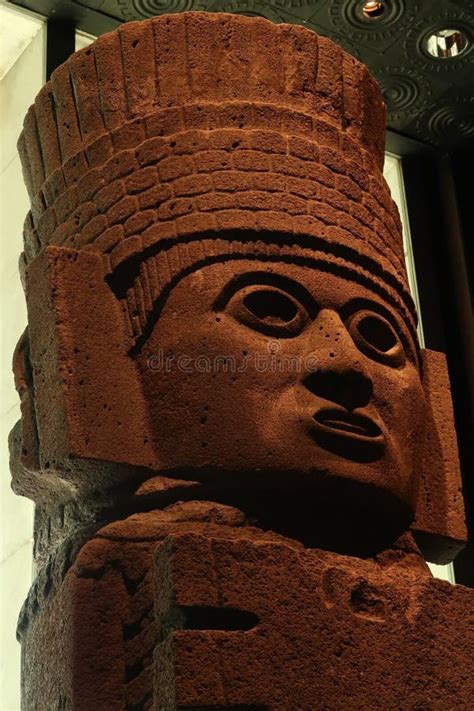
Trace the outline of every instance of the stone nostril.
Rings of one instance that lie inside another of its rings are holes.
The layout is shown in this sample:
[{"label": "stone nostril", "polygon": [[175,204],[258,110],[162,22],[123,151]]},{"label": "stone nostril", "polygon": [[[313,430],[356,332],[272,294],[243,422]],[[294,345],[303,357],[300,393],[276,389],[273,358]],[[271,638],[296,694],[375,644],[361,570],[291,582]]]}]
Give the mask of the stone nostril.
[{"label": "stone nostril", "polygon": [[358,371],[353,369],[347,369],[339,371],[327,370],[322,369],[309,374],[303,379],[303,383],[308,390],[314,394],[325,399],[343,406],[349,410],[365,406],[369,403],[373,390],[373,386],[370,378]]}]

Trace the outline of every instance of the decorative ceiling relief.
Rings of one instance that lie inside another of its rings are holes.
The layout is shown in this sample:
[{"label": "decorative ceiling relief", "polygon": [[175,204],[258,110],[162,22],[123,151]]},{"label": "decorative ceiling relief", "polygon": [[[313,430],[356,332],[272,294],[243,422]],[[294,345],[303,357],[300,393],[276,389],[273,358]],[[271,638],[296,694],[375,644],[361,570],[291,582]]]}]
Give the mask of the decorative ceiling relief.
[{"label": "decorative ceiling relief", "polygon": [[[419,11],[417,4],[403,0],[388,0],[384,2],[362,2],[358,0],[336,0],[328,4],[329,15],[336,31],[342,35],[347,35],[354,42],[366,45],[375,51],[382,52],[394,42],[400,35],[415,19]],[[371,15],[372,8],[375,12],[378,8],[378,14]]]}]

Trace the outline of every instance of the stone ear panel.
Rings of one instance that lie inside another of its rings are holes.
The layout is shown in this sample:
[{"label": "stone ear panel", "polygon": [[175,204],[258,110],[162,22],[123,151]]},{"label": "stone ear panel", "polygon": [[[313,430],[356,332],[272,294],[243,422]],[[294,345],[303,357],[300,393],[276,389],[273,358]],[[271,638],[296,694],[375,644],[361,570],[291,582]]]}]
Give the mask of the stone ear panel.
[{"label": "stone ear panel", "polygon": [[[127,354],[129,337],[126,331],[120,304],[105,281],[108,261],[101,255],[48,246],[29,266],[26,273],[26,284],[35,415],[38,439],[40,477],[51,480],[51,484],[62,493],[61,498],[68,499],[75,488],[85,491],[102,488],[101,481],[109,487],[120,480],[126,469],[145,467],[158,467],[148,444],[143,398],[135,371],[135,364]],[[22,420],[24,436],[31,419],[24,406]],[[14,487],[23,494],[20,471]],[[31,465],[22,454],[23,468],[30,469]]]},{"label": "stone ear panel", "polygon": [[13,479],[13,488],[17,493],[34,498],[36,490],[36,484],[39,477],[39,446],[35,411],[33,377],[30,353],[28,326],[20,338],[15,350],[12,364],[16,389],[20,398],[20,406],[21,418],[10,432],[9,443],[11,455],[10,461]]},{"label": "stone ear panel", "polygon": [[419,544],[427,560],[441,564],[450,562],[467,541],[464,504],[462,494],[462,483],[448,370],[445,354],[424,348],[422,352],[423,362],[423,385],[429,406],[425,440],[423,444],[424,453],[416,516],[413,526]]}]

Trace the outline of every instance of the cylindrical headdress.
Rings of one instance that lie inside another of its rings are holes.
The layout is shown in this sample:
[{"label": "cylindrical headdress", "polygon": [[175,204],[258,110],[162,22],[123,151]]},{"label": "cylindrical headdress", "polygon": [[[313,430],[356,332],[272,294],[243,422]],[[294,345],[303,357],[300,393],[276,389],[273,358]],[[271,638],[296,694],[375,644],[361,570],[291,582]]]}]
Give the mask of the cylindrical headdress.
[{"label": "cylindrical headdress", "polygon": [[[30,261],[47,243],[106,254],[112,271],[121,273],[114,286],[126,304],[131,336],[139,340],[146,330],[147,314],[168,280],[191,264],[218,254],[252,253],[272,260],[283,254],[299,252],[370,286],[390,300],[415,333],[415,315],[407,284],[400,220],[381,173],[384,154],[385,110],[380,90],[364,66],[331,41],[301,27],[228,14],[184,13],[127,23],[76,54],[55,71],[29,111],[19,145],[32,207],[25,229],[25,260]],[[133,276],[127,284],[124,273]]]}]

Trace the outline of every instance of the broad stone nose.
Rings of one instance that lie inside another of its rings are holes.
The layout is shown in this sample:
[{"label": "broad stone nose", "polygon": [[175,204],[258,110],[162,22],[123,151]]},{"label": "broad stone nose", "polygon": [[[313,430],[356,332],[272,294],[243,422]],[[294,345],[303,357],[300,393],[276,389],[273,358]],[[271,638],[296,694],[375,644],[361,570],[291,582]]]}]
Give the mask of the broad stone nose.
[{"label": "broad stone nose", "polygon": [[367,405],[371,398],[373,390],[373,384],[369,373],[363,361],[363,356],[358,349],[337,312],[329,309],[322,309],[313,323],[309,337],[309,345],[312,357],[312,371],[303,375],[303,384],[313,394],[342,406],[348,410],[353,410]]}]

